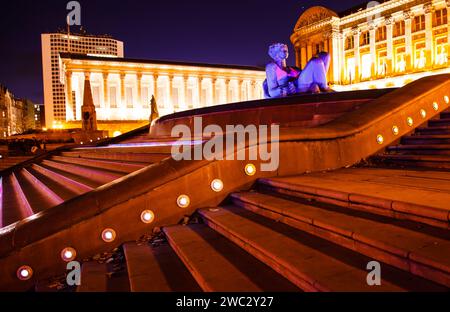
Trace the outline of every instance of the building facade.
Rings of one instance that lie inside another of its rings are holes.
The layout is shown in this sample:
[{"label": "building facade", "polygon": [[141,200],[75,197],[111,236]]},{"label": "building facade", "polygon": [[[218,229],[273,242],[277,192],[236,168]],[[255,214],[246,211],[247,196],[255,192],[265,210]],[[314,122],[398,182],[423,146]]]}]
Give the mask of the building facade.
[{"label": "building facade", "polygon": [[336,90],[350,90],[392,87],[400,87],[410,82],[428,75],[450,73],[449,45],[450,39],[450,26],[448,16],[448,12],[450,8],[450,0],[389,0],[376,2],[371,1],[367,5],[354,8],[338,14],[329,9],[319,6],[313,7],[305,11],[300,17],[291,36],[291,40],[295,48],[297,66],[304,67],[309,59],[318,52],[325,51],[330,53],[332,57],[329,74],[329,80]]},{"label": "building facade", "polygon": [[65,52],[80,53],[90,55],[99,55],[113,57],[123,57],[123,42],[114,39],[109,36],[97,36],[82,34],[73,34],[69,36],[67,33],[49,33],[41,35],[43,76],[46,127],[51,128],[56,124],[66,120],[66,114],[70,118],[73,113],[66,106],[66,97],[64,87],[61,83],[60,74],[59,53]]},{"label": "building facade", "polygon": [[262,84],[265,78],[265,73],[264,69],[254,67],[188,63],[100,57],[70,54],[61,54],[61,82],[64,86],[67,100],[66,105],[68,109],[66,116],[66,121],[80,121],[85,79],[89,77],[94,103],[96,107],[97,121],[143,121],[148,122],[150,114],[150,102],[153,94],[157,102],[160,116],[184,110],[240,101],[254,100],[263,98]]},{"label": "building facade", "polygon": [[15,98],[13,94],[4,86],[0,84],[0,138],[6,138],[11,135],[20,134],[28,130],[40,129],[40,118],[36,117],[40,114],[40,107],[29,100],[25,99],[25,100]]}]

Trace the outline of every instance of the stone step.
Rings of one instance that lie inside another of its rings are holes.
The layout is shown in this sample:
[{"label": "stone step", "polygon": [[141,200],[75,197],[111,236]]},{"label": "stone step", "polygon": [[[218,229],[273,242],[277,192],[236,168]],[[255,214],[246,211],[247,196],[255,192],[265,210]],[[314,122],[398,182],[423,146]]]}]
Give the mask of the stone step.
[{"label": "stone step", "polygon": [[127,275],[123,272],[115,272],[112,264],[101,263],[91,260],[82,264],[81,269],[81,283],[76,289],[77,292],[126,292],[130,291]]},{"label": "stone step", "polygon": [[212,292],[249,292],[272,291],[300,291],[294,285],[278,274],[269,267],[256,259],[215,231],[202,224],[193,224],[188,226],[177,226],[165,227],[163,230],[170,244],[189,270],[203,291]]},{"label": "stone step", "polygon": [[126,153],[146,153],[167,154],[171,154],[172,145],[177,143],[176,140],[171,142],[156,142],[132,143],[114,144],[105,146],[91,147],[85,147],[75,148],[70,151],[78,152],[90,152],[94,151],[98,152]]},{"label": "stone step", "polygon": [[450,155],[450,144],[438,144],[432,145],[434,144],[424,145],[401,145],[389,146],[387,149],[388,152],[393,152],[405,154],[409,154],[436,155]]},{"label": "stone step", "polygon": [[44,162],[40,162],[39,166],[49,171],[57,174],[74,181],[89,188],[94,189],[102,185],[104,183],[93,180],[88,177],[81,175],[74,174],[73,172],[67,171],[62,170],[51,166],[47,166]]},{"label": "stone step", "polygon": [[319,238],[285,225],[263,217],[235,206],[222,206],[217,209],[202,209],[198,211],[206,224],[275,270],[300,288],[306,291],[405,291],[406,289],[393,283],[386,279],[389,275],[385,268],[380,287],[372,287],[368,285],[366,268],[371,259],[363,256]]},{"label": "stone step", "polygon": [[406,167],[422,167],[442,169],[450,169],[450,155],[442,154],[437,155],[431,154],[426,154],[422,155],[418,154],[385,154],[383,155],[379,155],[372,157],[376,161],[385,164],[396,165]]},{"label": "stone step", "polygon": [[413,136],[410,136],[402,137],[401,142],[401,144],[406,145],[429,145],[442,144],[446,144],[446,145],[450,144],[450,135],[422,135],[418,136],[417,135]]},{"label": "stone step", "polygon": [[436,127],[431,127],[421,128],[417,128],[415,131],[415,136],[426,135],[450,135],[450,126],[438,126]]},{"label": "stone step", "polygon": [[165,158],[171,156],[167,154],[149,153],[121,153],[111,152],[91,151],[87,152],[77,151],[69,151],[67,152],[62,152],[61,156],[73,157],[77,157],[89,159],[110,160],[131,161],[129,162],[142,163],[149,164],[158,162]]},{"label": "stone step", "polygon": [[80,176],[82,176],[99,184],[100,185],[106,184],[119,178],[124,175],[119,173],[105,170],[91,168],[80,165],[76,165],[64,163],[58,161],[54,161],[45,159],[41,162],[47,167],[53,168]]},{"label": "stone step", "polygon": [[101,264],[94,261],[82,263],[81,272],[81,283],[77,288],[77,292],[104,292],[108,291],[108,268],[106,263]]},{"label": "stone step", "polygon": [[[281,222],[301,230],[328,240],[382,262],[443,285],[450,288],[450,233],[445,233],[447,239],[401,227],[401,223],[395,220],[389,220],[385,218],[366,218],[352,214],[350,210],[335,210],[314,206],[255,192],[232,194],[232,201],[236,205],[277,221]],[[420,281],[416,285],[420,288]]]},{"label": "stone step", "polygon": [[429,119],[428,124],[430,127],[437,126],[450,126],[450,118],[443,118],[441,117],[440,119],[430,120]]},{"label": "stone step", "polygon": [[41,173],[46,171],[44,170],[36,170],[33,165],[25,169],[38,180],[59,197],[64,201],[68,200],[80,194],[74,192],[68,187],[64,184],[56,181],[52,178],[54,173],[49,173],[49,175]]},{"label": "stone step", "polygon": [[145,167],[145,164],[140,164],[121,161],[117,161],[97,160],[82,158],[71,157],[61,156],[52,156],[51,159],[62,163],[75,164],[81,165],[94,168],[103,169],[126,174],[139,170]]},{"label": "stone step", "polygon": [[28,217],[34,214],[22,191],[18,182],[14,174],[11,174],[6,176],[0,177],[1,183],[1,197],[0,204],[1,202],[0,217],[0,228],[4,227]]},{"label": "stone step", "polygon": [[[364,172],[357,174],[358,170],[354,170],[349,174],[342,174],[345,170],[320,174],[318,173],[283,178],[261,179],[259,185],[261,189],[273,192],[335,205],[368,212],[397,219],[404,219],[419,222],[446,229],[450,228],[449,220],[450,206],[446,203],[450,202],[450,193],[445,189],[428,189],[425,184],[418,184],[417,179],[404,177],[401,183],[389,176],[375,178],[366,176]],[[436,188],[438,188],[440,181],[435,181]],[[415,183],[415,186],[410,186]]]},{"label": "stone step", "polygon": [[34,212],[36,213],[52,207],[56,206],[60,204],[64,201],[61,197],[48,187],[44,183],[34,176],[33,176],[27,169],[23,168],[15,173],[18,181],[23,192],[29,204]]},{"label": "stone step", "polygon": [[52,183],[56,184],[65,188],[71,193],[76,195],[80,195],[93,190],[93,188],[85,184],[76,181],[54,171],[48,169],[44,167],[37,164],[34,164],[28,169],[35,170],[33,171],[40,174],[40,178],[42,181],[44,176],[48,181],[48,183]]},{"label": "stone step", "polygon": [[138,244],[133,242],[124,244],[123,248],[126,260],[130,289],[133,292],[166,292],[179,291],[177,292],[202,291],[176,254],[168,244],[161,245],[157,247],[153,247],[147,243]]}]

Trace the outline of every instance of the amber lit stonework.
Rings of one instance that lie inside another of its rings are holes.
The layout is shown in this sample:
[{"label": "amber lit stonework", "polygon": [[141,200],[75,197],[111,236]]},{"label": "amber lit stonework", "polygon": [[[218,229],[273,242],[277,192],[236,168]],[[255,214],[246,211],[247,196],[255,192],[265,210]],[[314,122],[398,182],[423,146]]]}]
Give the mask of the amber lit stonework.
[{"label": "amber lit stonework", "polygon": [[331,10],[320,6],[313,7],[305,11],[300,17],[290,38],[296,50],[297,66],[304,68],[308,60],[318,52],[323,51],[330,53],[332,57],[328,78],[334,89],[339,91],[395,87],[399,87],[425,76],[446,73],[450,73],[449,47],[450,37],[450,25],[448,21],[448,13],[450,5],[450,1],[442,0],[433,1],[425,0],[390,0],[382,3],[369,10],[364,6],[359,10],[339,15]]}]

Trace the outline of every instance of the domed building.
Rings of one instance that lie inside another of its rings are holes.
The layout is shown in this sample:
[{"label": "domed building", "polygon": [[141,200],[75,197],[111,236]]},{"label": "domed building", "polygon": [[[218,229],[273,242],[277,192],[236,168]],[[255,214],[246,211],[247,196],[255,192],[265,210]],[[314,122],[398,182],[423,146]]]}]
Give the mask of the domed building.
[{"label": "domed building", "polygon": [[448,21],[448,10],[450,6],[450,0],[390,0],[386,1],[372,1],[345,11],[338,13],[321,6],[312,7],[303,12],[296,24],[291,39],[296,51],[296,64],[303,68],[309,59],[317,53],[323,51],[329,52],[332,57],[332,61],[328,77],[336,90],[350,90],[393,87],[399,87],[425,76],[446,73],[450,73],[450,61],[448,55],[449,51],[450,25]]}]

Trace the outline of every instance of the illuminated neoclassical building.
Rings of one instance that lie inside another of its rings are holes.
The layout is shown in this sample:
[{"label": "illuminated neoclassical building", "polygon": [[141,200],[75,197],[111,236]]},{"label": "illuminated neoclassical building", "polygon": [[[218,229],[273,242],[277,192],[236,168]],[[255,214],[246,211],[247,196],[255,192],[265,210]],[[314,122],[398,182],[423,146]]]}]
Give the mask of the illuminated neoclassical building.
[{"label": "illuminated neoclassical building", "polygon": [[450,40],[450,26],[448,18],[449,0],[390,0],[386,1],[372,2],[365,6],[357,7],[339,14],[324,7],[316,6],[305,11],[300,17],[290,38],[296,50],[296,61],[298,66],[304,67],[307,61],[318,52],[323,51],[329,52],[332,56],[332,61],[328,77],[336,90],[344,90],[377,88],[401,86],[424,76],[443,73],[450,73],[449,44]]},{"label": "illuminated neoclassical building", "polygon": [[106,129],[101,125],[106,123],[110,126],[116,122],[115,128],[133,121],[147,123],[150,115],[150,101],[153,94],[156,99],[160,116],[184,110],[233,102],[259,99],[263,98],[262,84],[265,78],[265,70],[259,68],[243,66],[235,66],[142,60],[124,58],[92,56],[77,54],[60,54],[62,84],[65,86],[66,99],[66,120],[68,124],[80,121],[85,79],[89,77],[94,102],[100,129]]}]

